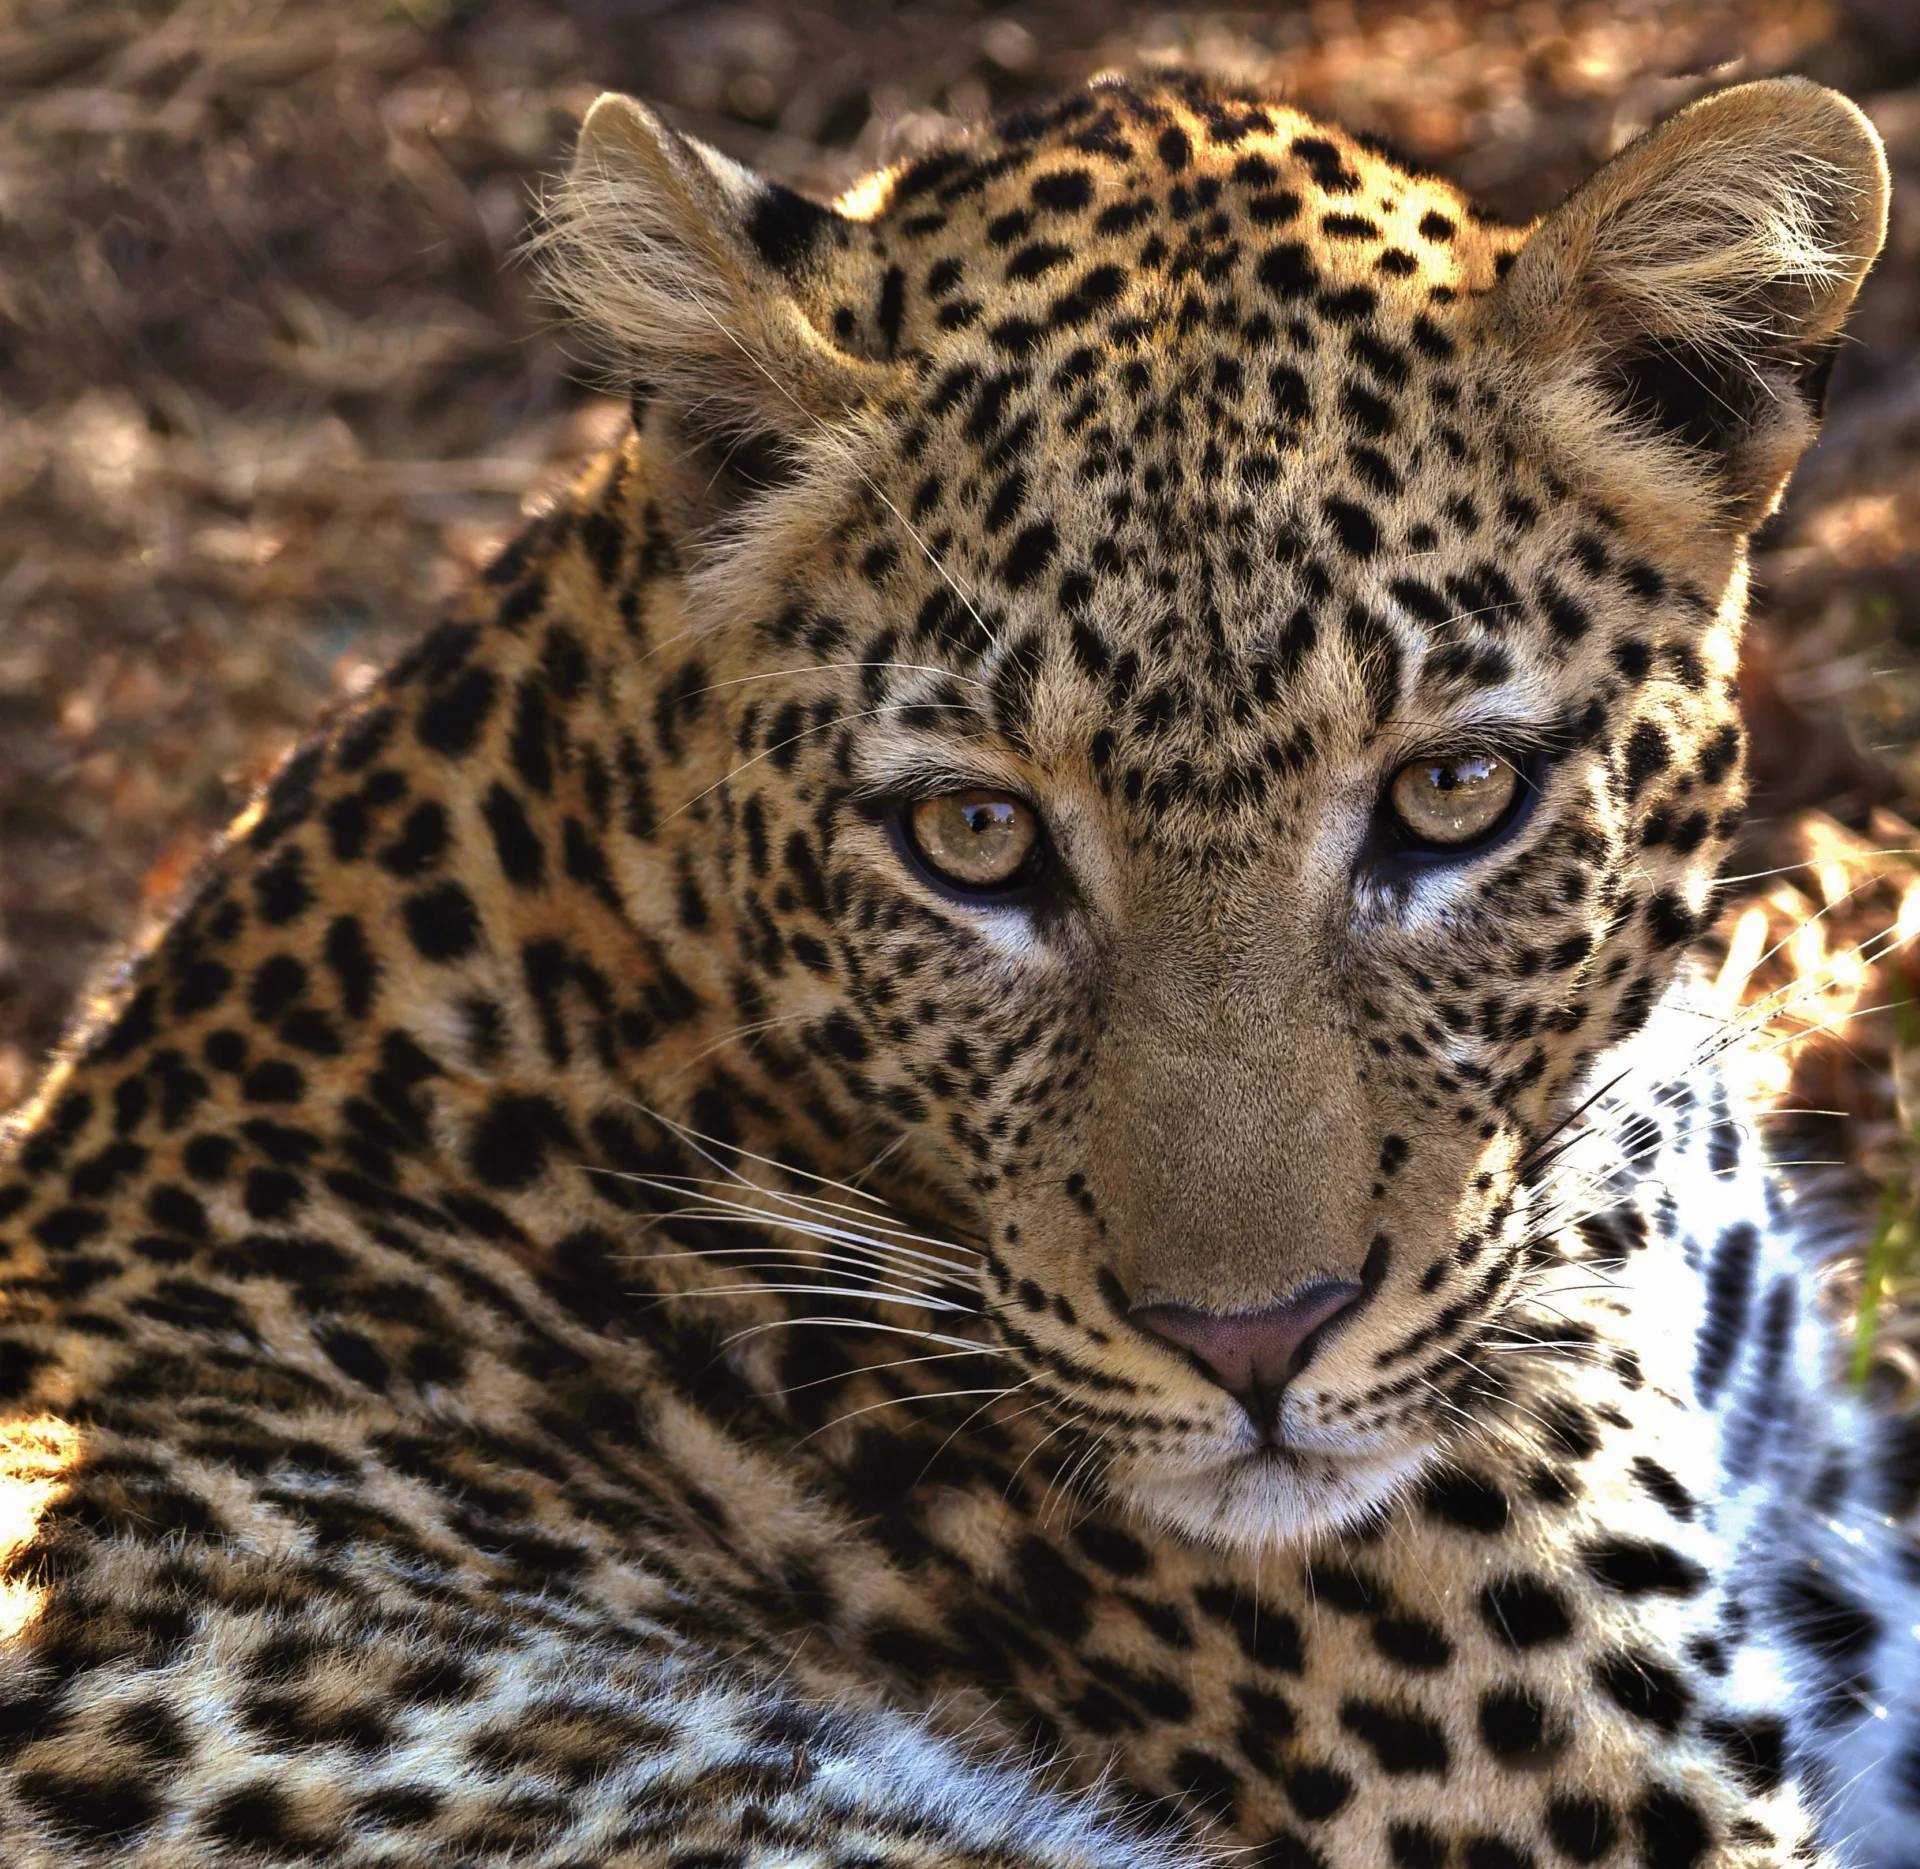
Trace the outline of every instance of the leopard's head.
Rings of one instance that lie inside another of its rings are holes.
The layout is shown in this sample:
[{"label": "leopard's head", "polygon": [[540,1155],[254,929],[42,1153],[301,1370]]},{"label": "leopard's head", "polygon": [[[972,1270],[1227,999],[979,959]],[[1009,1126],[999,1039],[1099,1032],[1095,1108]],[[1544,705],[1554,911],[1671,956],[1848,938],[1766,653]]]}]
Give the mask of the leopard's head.
[{"label": "leopard's head", "polygon": [[1373,1509],[1473,1410],[1487,1342],[1554,1210],[1545,1146],[1607,1053],[1646,1021],[1698,926],[1742,797],[1736,658],[1747,540],[1813,433],[1841,321],[1884,234],[1886,167],[1866,120],[1834,92],[1789,79],[1712,95],[1633,144],[1536,227],[1493,225],[1454,191],[1280,105],[1191,86],[1098,85],[920,155],[827,210],[746,172],[616,97],[590,116],[555,234],[561,284],[630,357],[698,538],[685,599],[726,701],[732,759],[713,819],[741,957],[771,1021],[803,1034],[816,1097],[946,1197],[981,1249],[981,1298],[1030,1391],[1105,1440],[1113,1485],[1160,1520],[1204,1538],[1287,1540]]}]

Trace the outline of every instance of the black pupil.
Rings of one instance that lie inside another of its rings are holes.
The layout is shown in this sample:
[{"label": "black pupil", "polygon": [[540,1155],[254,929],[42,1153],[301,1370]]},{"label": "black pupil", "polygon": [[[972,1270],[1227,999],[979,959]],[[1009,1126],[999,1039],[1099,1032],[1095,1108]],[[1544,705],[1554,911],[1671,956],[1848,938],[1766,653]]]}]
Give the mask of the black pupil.
[{"label": "black pupil", "polygon": [[963,806],[962,810],[969,829],[977,836],[984,836],[1001,827],[1011,827],[1014,817],[1014,808],[1008,801],[977,801]]}]

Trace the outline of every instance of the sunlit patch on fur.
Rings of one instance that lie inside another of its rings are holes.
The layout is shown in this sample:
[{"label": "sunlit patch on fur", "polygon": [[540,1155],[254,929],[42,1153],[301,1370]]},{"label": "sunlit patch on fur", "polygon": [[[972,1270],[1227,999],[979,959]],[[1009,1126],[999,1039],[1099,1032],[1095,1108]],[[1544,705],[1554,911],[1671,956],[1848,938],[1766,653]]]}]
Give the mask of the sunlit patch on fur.
[{"label": "sunlit patch on fur", "polygon": [[45,1595],[44,1587],[9,1574],[13,1563],[28,1547],[46,1510],[61,1494],[80,1451],[80,1434],[69,1424],[49,1414],[0,1426],[0,1643],[14,1639],[36,1619]]}]

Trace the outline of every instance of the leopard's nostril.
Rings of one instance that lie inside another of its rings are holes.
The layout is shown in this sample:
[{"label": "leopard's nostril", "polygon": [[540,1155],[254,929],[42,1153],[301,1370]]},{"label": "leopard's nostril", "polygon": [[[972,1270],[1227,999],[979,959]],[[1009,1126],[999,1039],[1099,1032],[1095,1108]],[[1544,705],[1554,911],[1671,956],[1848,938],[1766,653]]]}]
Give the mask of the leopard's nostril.
[{"label": "leopard's nostril", "polygon": [[1256,1311],[1219,1315],[1181,1304],[1161,1303],[1135,1306],[1127,1313],[1130,1323],[1195,1356],[1224,1388],[1241,1400],[1261,1420],[1274,1397],[1310,1359],[1316,1345],[1310,1340],[1363,1296],[1363,1285],[1350,1281],[1318,1281],[1298,1291],[1280,1303]]}]

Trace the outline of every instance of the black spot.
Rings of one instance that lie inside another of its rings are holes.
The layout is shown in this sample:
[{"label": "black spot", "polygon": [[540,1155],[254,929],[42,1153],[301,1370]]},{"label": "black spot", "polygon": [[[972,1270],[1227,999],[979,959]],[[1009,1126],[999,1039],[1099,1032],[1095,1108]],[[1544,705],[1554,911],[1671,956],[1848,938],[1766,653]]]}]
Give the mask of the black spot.
[{"label": "black spot", "polygon": [[1666,1468],[1647,1455],[1638,1455],[1632,1461],[1632,1471],[1636,1480],[1650,1496],[1675,1518],[1683,1522],[1690,1521],[1696,1509],[1694,1499],[1682,1483]]},{"label": "black spot", "polygon": [[1041,573],[1053,557],[1057,544],[1057,535],[1051,520],[1042,520],[1026,527],[1017,535],[1009,549],[1002,568],[1003,580],[1011,590],[1021,589]]},{"label": "black spot", "polygon": [[552,723],[545,686],[540,678],[526,675],[516,684],[514,725],[509,740],[509,752],[515,768],[524,783],[534,792],[544,794],[550,791],[553,782]]},{"label": "black spot", "polygon": [[1311,401],[1305,380],[1298,368],[1285,364],[1276,364],[1270,371],[1268,381],[1276,412],[1282,420],[1295,425],[1305,422],[1311,414]]},{"label": "black spot", "polygon": [[451,961],[472,952],[479,940],[479,916],[471,897],[457,884],[449,882],[407,897],[402,904],[403,918],[413,945],[426,960]]},{"label": "black spot", "polygon": [[304,857],[296,845],[282,851],[255,876],[254,891],[262,918],[274,926],[284,925],[298,918],[315,899],[306,879]]},{"label": "black spot", "polygon": [[1479,1731],[1488,1751],[1505,1764],[1534,1770],[1546,1764],[1565,1747],[1568,1737],[1563,1726],[1551,1721],[1546,1706],[1530,1688],[1512,1684],[1483,1693],[1479,1707]]},{"label": "black spot", "polygon": [[[1368,435],[1379,437],[1392,433],[1396,425],[1392,404],[1371,390],[1356,382],[1349,381],[1342,392],[1341,403],[1343,411]],[[1446,614],[1443,608],[1441,618],[1431,620],[1443,620]]]},{"label": "black spot", "polygon": [[[1301,206],[1300,196],[1289,189],[1252,196],[1246,203],[1246,212],[1249,219],[1255,226],[1270,227],[1287,225],[1298,216]],[[1310,275],[1303,284],[1302,291],[1310,290],[1315,281]],[[1285,296],[1298,296],[1290,293]]]},{"label": "black spot", "polygon": [[1617,1828],[1612,1811],[1606,1803],[1591,1796],[1567,1795],[1554,1798],[1549,1804],[1545,1816],[1547,1834],[1556,1849],[1576,1864],[1586,1865],[1597,1862],[1611,1851],[1616,1840]]},{"label": "black spot", "polygon": [[1408,1822],[1395,1822],[1389,1827],[1387,1839],[1395,1869],[1445,1869],[1449,1852],[1447,1841],[1429,1826]]},{"label": "black spot", "polygon": [[1626,1712],[1669,1734],[1677,1733],[1691,1706],[1692,1694],[1679,1674],[1645,1652],[1624,1651],[1602,1657],[1593,1667],[1594,1679],[1604,1693]]},{"label": "black spot", "polygon": [[1631,801],[1636,799],[1649,781],[1671,763],[1671,747],[1665,733],[1657,723],[1642,720],[1629,734],[1624,754],[1623,771],[1626,798]]},{"label": "black spot", "polygon": [[1706,1314],[1699,1329],[1694,1378],[1696,1392],[1703,1405],[1712,1406],[1724,1383],[1746,1329],[1752,1299],[1754,1270],[1760,1244],[1758,1232],[1750,1222],[1739,1222],[1728,1228],[1717,1244],[1708,1270]]},{"label": "black spot", "polygon": [[1309,1563],[1305,1578],[1309,1597],[1345,1614],[1354,1615],[1380,1615],[1387,1610],[1389,1602],[1388,1590],[1379,1580],[1363,1570],[1344,1563],[1328,1561]]},{"label": "black spot", "polygon": [[1119,1528],[1094,1519],[1086,1519],[1074,1528],[1074,1540],[1084,1554],[1115,1575],[1133,1577],[1144,1574],[1151,1566],[1151,1554],[1137,1539]]},{"label": "black spot", "polygon": [[1598,1581],[1628,1598],[1650,1594],[1689,1597],[1705,1589],[1709,1581],[1706,1571],[1693,1560],[1664,1545],[1648,1540],[1619,1537],[1591,1541],[1580,1550],[1583,1564]]},{"label": "black spot", "polygon": [[1540,600],[1554,635],[1562,641],[1572,643],[1584,637],[1591,627],[1591,618],[1585,607],[1566,593],[1550,579],[1543,579],[1539,588]]},{"label": "black spot", "polygon": [[[1377,292],[1370,286],[1357,284],[1321,294],[1317,302],[1321,313],[1337,323],[1358,323],[1371,315],[1377,304]],[[1381,347],[1364,345],[1357,337],[1354,342],[1355,351],[1371,350],[1376,357],[1381,354]],[[1395,369],[1383,370],[1383,374],[1396,381],[1404,376],[1404,364]]]},{"label": "black spot", "polygon": [[1646,922],[1656,942],[1663,947],[1682,946],[1693,938],[1697,926],[1693,915],[1673,890],[1663,889],[1655,894],[1647,905]]},{"label": "black spot", "polygon": [[268,1059],[254,1066],[242,1079],[241,1092],[248,1101],[291,1104],[300,1101],[305,1093],[304,1077],[298,1067],[285,1059]]},{"label": "black spot", "polygon": [[1360,478],[1377,493],[1390,495],[1398,491],[1400,482],[1396,472],[1383,454],[1369,447],[1353,446],[1348,449],[1348,457]]},{"label": "black spot", "polygon": [[448,816],[443,806],[434,801],[424,801],[414,807],[403,824],[399,836],[379,853],[379,862],[386,871],[397,878],[408,879],[432,870],[444,853],[450,836]]},{"label": "black spot", "polygon": [[889,356],[897,350],[905,300],[905,273],[897,264],[888,267],[882,279],[876,311],[876,324],[885,342]]},{"label": "black spot", "polygon": [[1161,132],[1157,142],[1157,149],[1163,164],[1169,172],[1178,173],[1186,168],[1191,158],[1191,144],[1185,132],[1177,126],[1170,126]]},{"label": "black spot", "polygon": [[1421,1503],[1431,1516],[1464,1530],[1491,1535],[1503,1531],[1509,1523],[1510,1507],[1506,1494],[1483,1476],[1461,1468],[1445,1468],[1431,1477],[1422,1488]]},{"label": "black spot", "polygon": [[1008,318],[993,326],[988,334],[996,346],[1011,356],[1024,357],[1035,349],[1043,334],[1041,326],[1031,320],[1022,318]]},{"label": "black spot", "polygon": [[308,977],[306,967],[294,956],[282,953],[271,957],[256,970],[249,992],[249,1007],[254,1017],[263,1022],[272,1022],[305,992]]},{"label": "black spot", "polygon": [[1479,1834],[1465,1839],[1462,1855],[1464,1869],[1533,1869],[1534,1859],[1530,1852],[1499,1837]]},{"label": "black spot", "polygon": [[256,1167],[250,1170],[246,1178],[243,1199],[249,1216],[262,1221],[275,1221],[284,1219],[294,1212],[304,1198],[304,1186],[297,1177],[281,1169]]},{"label": "black spot", "polygon": [[1729,723],[1718,730],[1700,756],[1699,771],[1704,781],[1710,785],[1718,785],[1739,759],[1742,744],[1741,733],[1737,725]]},{"label": "black spot", "polygon": [[1835,1662],[1855,1661],[1870,1651],[1880,1638],[1881,1626],[1877,1618],[1863,1606],[1840,1593],[1831,1580],[1809,1566],[1798,1569],[1781,1582],[1776,1593],[1777,1608],[1794,1639],[1815,1654]]},{"label": "black spot", "polygon": [[1328,1869],[1326,1858],[1320,1851],[1295,1832],[1281,1829],[1266,1839],[1248,1860],[1257,1869]]},{"label": "black spot", "polygon": [[560,1109],[543,1097],[528,1095],[500,1096],[474,1126],[468,1145],[468,1164],[477,1178],[492,1188],[510,1190],[526,1188],[544,1172],[549,1149],[574,1149],[573,1135]]},{"label": "black spot", "polygon": [[[224,1180],[229,1171],[237,1146],[230,1137],[208,1134],[191,1137],[183,1153],[183,1162],[189,1175],[203,1183],[216,1184]],[[163,1225],[173,1224],[162,1220]]]},{"label": "black spot", "polygon": [[1374,555],[1379,545],[1379,532],[1377,524],[1370,513],[1360,506],[1338,498],[1328,498],[1322,502],[1322,510],[1333,526],[1342,546],[1353,556],[1364,559]]},{"label": "black spot", "polygon": [[1030,198],[1036,208],[1044,211],[1064,213],[1081,210],[1089,205],[1093,197],[1093,180],[1088,171],[1081,169],[1068,169],[1037,176],[1030,186]]},{"label": "black spot", "polygon": [[221,1028],[209,1034],[202,1044],[203,1056],[212,1068],[229,1073],[238,1072],[244,1068],[250,1051],[244,1034],[230,1028]]},{"label": "black spot", "polygon": [[23,1772],[17,1781],[18,1796],[62,1830],[85,1844],[126,1844],[154,1822],[161,1805],[150,1783],[116,1769],[111,1779],[79,1775],[72,1770],[49,1769]]},{"label": "black spot", "polygon": [[1702,1736],[1719,1748],[1753,1796],[1771,1797],[1785,1781],[1787,1728],[1779,1718],[1758,1715],[1745,1718],[1710,1717],[1701,1721]]},{"label": "black spot", "polygon": [[517,888],[537,888],[544,879],[544,847],[529,822],[518,797],[498,781],[490,788],[483,805],[483,815],[491,833],[502,872]]},{"label": "black spot", "polygon": [[1707,1854],[1713,1838],[1701,1810],[1692,1800],[1669,1787],[1650,1787],[1634,1806],[1632,1816],[1639,1833],[1644,1869],[1694,1869]]},{"label": "black spot", "polygon": [[1051,242],[1033,242],[1022,248],[1009,259],[1005,268],[1005,276],[1009,283],[1036,278],[1073,257],[1072,248]]},{"label": "black spot", "polygon": [[106,1230],[107,1220],[105,1214],[96,1209],[76,1206],[63,1206],[52,1209],[33,1225],[33,1234],[51,1253],[69,1253]]},{"label": "black spot", "polygon": [[[342,773],[352,773],[361,770],[382,752],[390,739],[397,720],[396,712],[391,706],[379,706],[350,721],[342,730],[336,747],[335,764]],[[512,552],[514,547],[509,545],[503,557]]]},{"label": "black spot", "polygon": [[231,987],[233,977],[230,969],[222,963],[211,959],[199,959],[188,963],[180,969],[172,1003],[177,1017],[185,1018],[216,1006]]},{"label": "black spot", "polygon": [[324,959],[339,983],[342,1007],[351,1018],[363,1018],[369,1011],[377,978],[377,965],[358,920],[350,915],[337,917],[329,926],[323,950]]},{"label": "black spot", "polygon": [[497,692],[494,674],[483,665],[469,664],[452,684],[432,695],[421,709],[415,733],[422,746],[449,756],[462,756],[470,750],[491,712]]},{"label": "black spot", "polygon": [[1308,1821],[1324,1821],[1336,1815],[1352,1799],[1353,1781],[1344,1773],[1328,1765],[1286,1766],[1282,1776],[1283,1789],[1296,1815]]},{"label": "black spot", "polygon": [[746,233],[762,259],[769,265],[791,277],[810,256],[832,214],[828,210],[781,185],[770,181],[763,183],[763,191],[747,221]]},{"label": "black spot", "polygon": [[1306,246],[1299,242],[1286,242],[1268,251],[1256,267],[1256,278],[1280,299],[1289,302],[1305,298],[1317,287],[1319,277]]},{"label": "black spot", "polygon": [[1327,193],[1352,193],[1360,187],[1360,179],[1356,172],[1346,166],[1336,146],[1324,137],[1304,136],[1295,139],[1290,146],[1290,153],[1308,167],[1316,184]]},{"label": "black spot", "polygon": [[1094,1592],[1089,1580],[1046,1540],[1032,1535],[1023,1538],[1014,1555],[1014,1568],[1024,1597],[1044,1628],[1068,1643],[1079,1641],[1090,1625],[1090,1605]]},{"label": "black spot", "polygon": [[845,1010],[837,1008],[819,1026],[819,1035],[826,1048],[836,1056],[854,1064],[866,1060],[871,1048],[867,1036]]},{"label": "black spot", "polygon": [[1435,1670],[1445,1666],[1452,1656],[1452,1645],[1440,1628],[1428,1619],[1412,1614],[1401,1614],[1377,1619],[1371,1628],[1375,1645],[1383,1655],[1405,1667],[1423,1671]]},{"label": "black spot", "polygon": [[1450,1753],[1441,1727],[1427,1716],[1411,1709],[1389,1707],[1378,1702],[1350,1699],[1342,1703],[1339,1715],[1342,1726],[1369,1746],[1383,1771],[1391,1777],[1421,1774],[1446,1775]]},{"label": "black spot", "polygon": [[[208,1218],[202,1202],[188,1191],[173,1184],[163,1184],[152,1189],[146,1205],[147,1215],[157,1225],[195,1240],[208,1238]],[[224,1168],[209,1177],[195,1167],[194,1149],[201,1144],[223,1145],[229,1154],[232,1146],[222,1138],[200,1137],[189,1146],[187,1168],[196,1179],[218,1181],[224,1174]],[[200,1157],[201,1167],[207,1166],[205,1154]]]},{"label": "black spot", "polygon": [[1305,1646],[1298,1622],[1287,1612],[1227,1586],[1210,1583],[1195,1593],[1195,1603],[1204,1614],[1232,1629],[1245,1655],[1260,1667],[1299,1675],[1304,1670]]},{"label": "black spot", "polygon": [[[1600,1437],[1587,1413],[1579,1405],[1564,1397],[1556,1397],[1547,1402],[1537,1411],[1543,1440],[1550,1451],[1557,1450],[1577,1460],[1589,1459],[1600,1447]],[[1585,1335],[1568,1336],[1567,1341],[1586,1341]],[[1576,1325],[1576,1332],[1585,1329]]]},{"label": "black spot", "polygon": [[342,1327],[335,1327],[319,1333],[318,1340],[321,1348],[333,1363],[352,1380],[374,1391],[384,1393],[390,1383],[390,1370],[385,1358],[374,1344],[361,1334]]},{"label": "black spot", "polygon": [[1480,1592],[1479,1609],[1483,1622],[1500,1642],[1518,1651],[1554,1643],[1567,1638],[1573,1626],[1571,1613],[1562,1595],[1542,1579],[1523,1572],[1493,1581]]},{"label": "black spot", "polygon": [[1070,291],[1053,301],[1048,312],[1049,322],[1056,327],[1072,328],[1088,321],[1101,308],[1118,296],[1125,283],[1126,276],[1123,269],[1113,264],[1091,268]]},{"label": "black spot", "polygon": [[307,818],[313,808],[314,786],[325,749],[311,744],[293,753],[273,776],[266,789],[261,813],[247,834],[247,841],[254,849],[266,849]]}]

